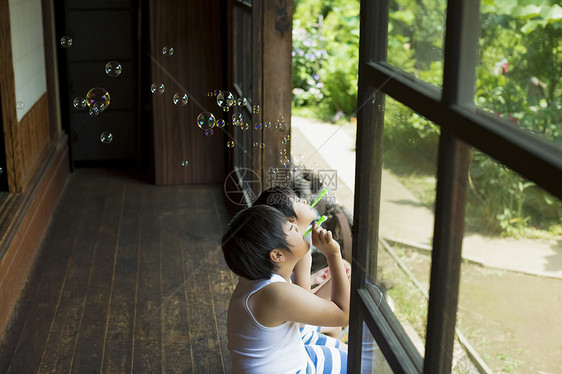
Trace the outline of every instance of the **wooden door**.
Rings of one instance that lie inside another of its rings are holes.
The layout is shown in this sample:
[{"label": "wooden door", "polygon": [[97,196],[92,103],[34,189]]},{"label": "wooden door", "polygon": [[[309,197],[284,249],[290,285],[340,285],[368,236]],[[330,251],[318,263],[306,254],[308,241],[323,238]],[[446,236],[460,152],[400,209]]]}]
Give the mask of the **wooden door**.
[{"label": "wooden door", "polygon": [[[59,25],[57,31],[59,38],[68,37],[72,39],[72,45],[65,47],[59,45],[60,57],[59,62],[63,84],[61,84],[62,112],[70,139],[71,158],[74,163],[108,160],[122,160],[137,161],[139,151],[139,124],[138,50],[137,43],[138,5],[135,0],[102,0],[93,2],[84,0],[67,0],[57,8]],[[97,116],[90,115],[87,107],[81,110],[76,109],[73,105],[74,98],[86,98],[88,91],[96,87],[106,89],[110,96],[110,102],[106,109]],[[120,75],[106,73],[106,65],[112,61],[121,66]]]},{"label": "wooden door", "polygon": [[[149,66],[150,79],[141,89],[148,93],[152,84],[158,89],[148,100],[151,111],[154,157],[154,172],[156,184],[180,184],[221,183],[224,177],[224,153],[223,128],[213,127],[213,134],[207,133],[197,125],[197,118],[200,113],[212,113],[217,120],[225,118],[227,113],[217,106],[216,97],[207,95],[211,92],[226,89],[224,44],[225,40],[225,5],[223,1],[191,1],[155,0],[149,2],[148,17],[150,42],[143,54]],[[188,96],[188,102],[184,105],[174,104],[174,94]],[[158,90],[161,86],[165,89],[161,94]]]},{"label": "wooden door", "polygon": [[[228,136],[236,144],[228,150],[229,166],[225,189],[228,200],[239,207],[253,202],[261,192],[272,185],[271,177],[274,169],[285,168],[280,160],[280,153],[283,148],[290,157],[290,143],[282,141],[290,132],[292,85],[291,75],[292,59],[291,53],[292,41],[292,14],[294,5],[292,0],[259,1],[241,0],[230,0],[229,5],[229,70],[229,83],[235,95],[246,97],[249,103],[243,108],[239,108],[249,125],[250,130],[245,130],[239,126],[229,127]],[[276,122],[283,117],[282,126],[276,126]]]}]

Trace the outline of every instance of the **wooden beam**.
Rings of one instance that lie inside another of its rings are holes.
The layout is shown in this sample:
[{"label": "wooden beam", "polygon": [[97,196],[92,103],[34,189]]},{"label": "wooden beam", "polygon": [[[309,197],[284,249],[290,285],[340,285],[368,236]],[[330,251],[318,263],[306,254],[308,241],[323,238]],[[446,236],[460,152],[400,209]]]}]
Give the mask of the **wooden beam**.
[{"label": "wooden beam", "polygon": [[[363,315],[360,305],[362,302],[358,292],[365,287],[366,277],[376,278],[378,238],[378,226],[380,211],[381,177],[382,169],[382,145],[384,122],[384,112],[375,109],[380,105],[384,106],[385,95],[370,83],[365,70],[367,62],[374,60],[386,60],[386,54],[388,15],[388,1],[373,2],[369,1],[361,1],[360,21],[362,26],[360,30],[359,80],[358,103],[369,103],[365,105],[358,105],[357,120],[355,189],[353,228],[350,324],[348,372],[353,373],[361,370]],[[377,25],[375,29],[366,25]],[[377,106],[371,104],[374,99]]]},{"label": "wooden beam", "polygon": [[8,0],[0,0],[0,99],[6,156],[6,164],[0,166],[5,167],[5,173],[7,173],[9,192],[17,192],[17,185],[14,155],[14,149],[18,147],[15,142],[14,135],[18,121],[17,120],[14,69],[13,71],[13,64],[11,42],[10,13]]},{"label": "wooden beam", "polygon": [[[461,257],[464,228],[466,193],[469,166],[471,161],[471,150],[469,146],[451,134],[448,126],[442,126],[439,144],[435,215],[435,220],[427,323],[426,350],[424,365],[424,373],[450,373],[452,369],[453,351],[458,303]],[[445,45],[445,58],[442,101],[445,105],[472,105],[473,101],[478,46],[479,10],[479,2],[464,2],[448,1]]]},{"label": "wooden beam", "polygon": [[[287,149],[287,155],[291,155],[290,141],[285,144],[281,143],[284,137],[291,134],[292,69],[292,17],[294,10],[294,4],[292,0],[264,1],[263,40],[263,115],[261,119],[262,125],[262,141],[266,146],[262,151],[263,156],[261,181],[267,182],[267,173],[270,168],[283,167],[280,161],[279,153],[282,148]],[[273,128],[265,129],[262,124],[268,121],[274,124],[280,116],[284,116],[284,130]],[[260,2],[253,2],[255,6]]]}]

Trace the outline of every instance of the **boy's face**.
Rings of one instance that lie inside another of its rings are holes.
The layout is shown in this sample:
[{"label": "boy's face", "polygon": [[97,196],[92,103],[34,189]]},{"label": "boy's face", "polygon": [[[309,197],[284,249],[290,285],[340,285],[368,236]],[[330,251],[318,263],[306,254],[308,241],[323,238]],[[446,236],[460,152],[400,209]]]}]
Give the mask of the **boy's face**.
[{"label": "boy's face", "polygon": [[286,236],[287,242],[292,253],[296,257],[301,258],[310,250],[310,245],[307,240],[303,237],[304,231],[300,230],[298,225],[287,220],[287,224],[284,229]]},{"label": "boy's face", "polygon": [[310,223],[316,218],[316,214],[314,210],[310,207],[305,199],[301,199],[295,196],[293,200],[292,205],[294,211],[297,217],[290,217],[289,221],[296,224],[304,235],[304,232]]}]

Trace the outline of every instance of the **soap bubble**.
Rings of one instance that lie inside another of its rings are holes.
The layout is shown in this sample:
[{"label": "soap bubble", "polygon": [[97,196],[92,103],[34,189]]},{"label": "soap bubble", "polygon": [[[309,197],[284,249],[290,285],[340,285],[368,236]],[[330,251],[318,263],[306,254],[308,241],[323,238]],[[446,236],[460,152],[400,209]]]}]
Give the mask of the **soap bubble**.
[{"label": "soap bubble", "polygon": [[230,140],[226,142],[226,144],[228,148],[233,148],[235,145],[234,141]]},{"label": "soap bubble", "polygon": [[228,110],[234,103],[234,97],[232,93],[228,91],[221,91],[216,97],[217,104],[222,108]]},{"label": "soap bubble", "polygon": [[276,129],[280,131],[285,131],[286,129],[286,127],[284,123],[278,120],[279,121],[276,121],[275,125],[275,129]]},{"label": "soap bubble", "polygon": [[189,161],[185,160],[183,161],[181,161],[181,166],[184,167],[190,166],[192,164]]},{"label": "soap bubble", "polygon": [[100,141],[105,144],[109,144],[112,142],[113,138],[113,137],[112,133],[108,132],[102,132],[100,135]]},{"label": "soap bubble", "polygon": [[280,115],[277,120],[279,121],[277,122],[283,123],[285,121],[285,117],[282,115]]},{"label": "soap bubble", "polygon": [[237,105],[240,106],[246,106],[247,104],[247,99],[243,97],[241,97],[237,99]]},{"label": "soap bubble", "polygon": [[267,121],[266,123],[265,121],[264,128],[270,128],[272,127],[272,123],[270,121]]},{"label": "soap bubble", "polygon": [[216,123],[215,118],[213,114],[208,112],[203,112],[198,115],[197,119],[197,123],[200,128],[204,130],[208,130],[213,128],[214,127]]},{"label": "soap bubble", "polygon": [[73,102],[73,105],[75,109],[81,110],[85,108],[87,104],[85,99],[82,97],[76,97]]},{"label": "soap bubble", "polygon": [[63,36],[60,41],[61,46],[65,47],[63,48],[67,48],[71,46],[72,46],[73,42],[72,38],[68,36]]},{"label": "soap bubble", "polygon": [[16,109],[21,110],[25,109],[25,103],[22,101],[17,101],[16,105]]},{"label": "soap bubble", "polygon": [[226,124],[224,120],[222,119],[216,121],[216,127],[219,128],[224,128]]},{"label": "soap bubble", "polygon": [[221,92],[221,90],[217,89],[216,88],[213,92],[214,97],[215,96],[218,96]]},{"label": "soap bubble", "polygon": [[212,91],[208,91],[207,94],[208,97],[212,97],[213,96],[213,92]]},{"label": "soap bubble", "polygon": [[262,142],[260,145],[260,148],[263,149],[266,147],[265,143]]},{"label": "soap bubble", "polygon": [[212,136],[214,132],[214,131],[211,127],[210,129],[206,129],[205,131],[205,135],[208,136]]},{"label": "soap bubble", "polygon": [[96,87],[89,90],[86,96],[86,103],[90,108],[97,107],[101,111],[105,110],[109,106],[110,102],[110,96],[107,90],[100,87]]},{"label": "soap bubble", "polygon": [[89,115],[92,117],[96,117],[100,114],[102,110],[99,105],[94,105],[89,108]]},{"label": "soap bubble", "polygon": [[253,113],[255,114],[259,114],[260,110],[260,106],[256,104],[256,105],[253,106]]},{"label": "soap bubble", "polygon": [[254,148],[255,147],[259,147],[259,145],[260,143],[256,141],[256,142],[253,143]]},{"label": "soap bubble", "polygon": [[189,98],[187,94],[186,93],[182,93],[184,94],[177,92],[179,93],[175,93],[173,97],[173,103],[179,106],[183,106],[188,103]]},{"label": "soap bubble", "polygon": [[262,125],[259,121],[258,123],[256,123],[254,127],[256,131],[257,130],[261,130],[262,129]]},{"label": "soap bubble", "polygon": [[232,117],[232,122],[237,124],[235,125],[237,126],[242,126],[242,122],[244,122],[244,117],[241,112],[237,114],[239,115]]},{"label": "soap bubble", "polygon": [[105,66],[105,71],[108,76],[112,77],[116,77],[120,75],[122,71],[122,67],[120,63],[115,61],[109,61]]},{"label": "soap bubble", "polygon": [[247,123],[243,123],[240,125],[242,130],[248,130],[249,128],[249,124]]},{"label": "soap bubble", "polygon": [[287,149],[284,148],[280,150],[280,154],[281,156],[285,156],[287,152]]},{"label": "soap bubble", "polygon": [[165,86],[166,85],[162,84],[153,83],[151,86],[151,91],[153,94],[156,93],[159,95],[165,92]]},{"label": "soap bubble", "polygon": [[174,48],[169,46],[164,46],[162,49],[162,54],[166,56],[172,56],[174,53]]}]

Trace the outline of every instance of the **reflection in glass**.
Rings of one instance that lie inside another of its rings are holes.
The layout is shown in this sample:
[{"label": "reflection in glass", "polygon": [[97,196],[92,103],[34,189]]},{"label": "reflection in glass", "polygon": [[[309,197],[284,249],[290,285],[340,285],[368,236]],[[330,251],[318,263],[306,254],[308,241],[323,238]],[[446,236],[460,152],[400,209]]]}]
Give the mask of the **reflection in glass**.
[{"label": "reflection in glass", "polygon": [[362,349],[361,374],[392,374],[392,371],[381,351],[365,323],[364,322],[362,329]]},{"label": "reflection in glass", "polygon": [[560,31],[562,27],[562,9],[558,0],[540,1],[541,5],[517,5],[523,2],[497,0],[484,2],[481,7],[481,27],[479,43],[480,48],[477,72],[475,103],[478,107],[508,120],[519,127],[562,146],[562,88],[560,84],[562,72],[562,40]]},{"label": "reflection in glass", "polygon": [[442,85],[443,65],[443,49],[445,22],[446,0],[415,1],[411,0],[399,0],[390,2],[388,43],[388,62],[392,65],[397,67],[421,80],[439,87]]},{"label": "reflection in glass", "polygon": [[527,180],[485,155],[475,151],[470,171],[466,226],[462,255],[464,260],[462,267],[457,327],[469,340],[476,351],[493,372],[527,373],[532,372],[557,372],[562,365],[560,337],[562,333],[562,326],[559,322],[559,312],[562,307],[562,208],[562,202]]}]

